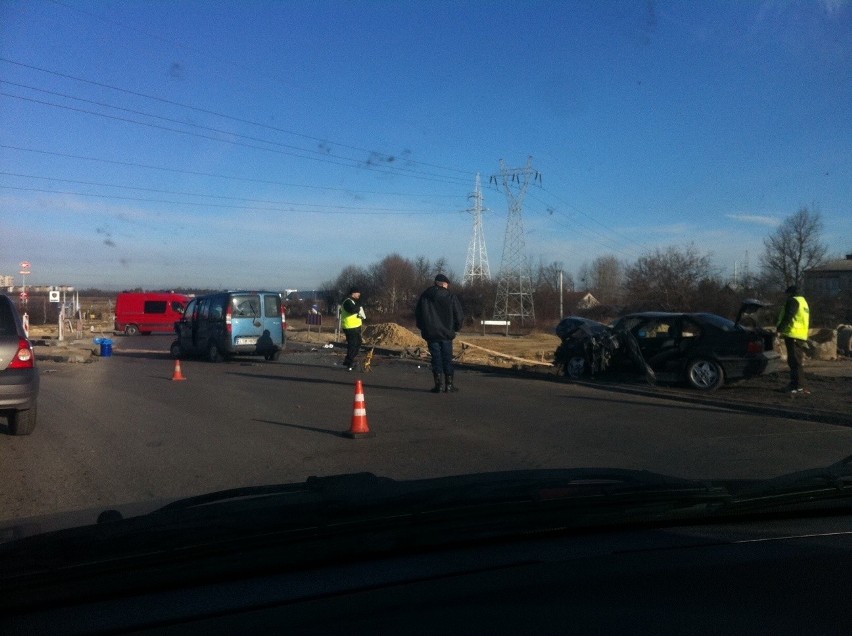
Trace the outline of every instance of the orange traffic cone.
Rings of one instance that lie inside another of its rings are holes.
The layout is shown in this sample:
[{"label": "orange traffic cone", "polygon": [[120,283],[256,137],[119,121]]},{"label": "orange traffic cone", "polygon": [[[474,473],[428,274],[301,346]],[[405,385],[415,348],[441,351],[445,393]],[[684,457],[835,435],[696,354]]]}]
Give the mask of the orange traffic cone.
[{"label": "orange traffic cone", "polygon": [[355,387],[355,395],[352,420],[350,430],[343,435],[353,439],[357,438],[372,437],[375,435],[369,429],[366,414],[366,407],[364,397],[363,385],[361,380],[357,380]]},{"label": "orange traffic cone", "polygon": [[186,380],[181,371],[180,360],[176,359],[175,364],[174,371],[172,379],[174,381],[181,381]]}]

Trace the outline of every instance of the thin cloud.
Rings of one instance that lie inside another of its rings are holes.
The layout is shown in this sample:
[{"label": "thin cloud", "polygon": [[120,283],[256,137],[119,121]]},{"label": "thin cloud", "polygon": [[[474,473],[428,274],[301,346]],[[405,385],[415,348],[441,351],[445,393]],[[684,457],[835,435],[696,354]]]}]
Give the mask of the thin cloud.
[{"label": "thin cloud", "polygon": [[776,227],[780,224],[780,220],[776,217],[763,215],[739,214],[728,214],[726,217],[735,221],[771,227]]}]

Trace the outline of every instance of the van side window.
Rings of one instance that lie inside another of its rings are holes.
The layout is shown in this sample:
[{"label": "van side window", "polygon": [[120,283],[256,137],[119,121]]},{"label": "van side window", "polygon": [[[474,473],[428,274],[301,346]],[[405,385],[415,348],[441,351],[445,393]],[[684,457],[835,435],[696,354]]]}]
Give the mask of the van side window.
[{"label": "van side window", "polygon": [[155,301],[149,300],[144,302],[144,307],[143,312],[147,314],[165,314],[167,309],[167,301]]},{"label": "van side window", "polygon": [[171,303],[171,307],[174,312],[180,313],[184,313],[184,311],[185,307],[184,307],[183,303],[176,301],[172,301]]},{"label": "van side window", "polygon": [[219,320],[223,318],[224,314],[224,307],[225,299],[222,297],[217,297],[211,300],[210,313],[210,318],[213,320]]},{"label": "van side window", "polygon": [[264,295],[264,317],[271,318],[280,317],[281,313],[280,308],[280,298],[278,295]]}]

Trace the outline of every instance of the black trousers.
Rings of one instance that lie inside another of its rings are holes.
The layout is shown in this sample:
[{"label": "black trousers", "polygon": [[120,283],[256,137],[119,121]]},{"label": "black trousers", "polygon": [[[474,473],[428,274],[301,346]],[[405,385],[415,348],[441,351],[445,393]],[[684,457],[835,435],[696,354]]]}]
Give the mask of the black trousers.
[{"label": "black trousers", "polygon": [[358,327],[344,330],[343,329],[347,344],[347,352],[344,361],[344,366],[353,366],[359,353],[362,342],[361,326]]},{"label": "black trousers", "polygon": [[784,339],[787,352],[788,365],[790,370],[790,388],[800,388],[803,381],[802,364],[802,356],[803,354],[801,344],[797,339],[786,337]]}]

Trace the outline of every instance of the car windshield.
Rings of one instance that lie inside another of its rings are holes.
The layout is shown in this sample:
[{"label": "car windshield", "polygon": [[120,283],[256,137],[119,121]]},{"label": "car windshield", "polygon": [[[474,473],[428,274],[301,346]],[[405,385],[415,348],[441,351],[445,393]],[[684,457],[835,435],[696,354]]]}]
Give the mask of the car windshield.
[{"label": "car windshield", "polygon": [[[203,507],[205,529],[230,523],[216,493],[236,489],[242,504],[257,504],[282,484],[310,484],[296,496],[308,517],[321,493],[351,512],[370,492],[401,506],[385,480],[408,483],[436,514],[453,497],[494,503],[494,490],[454,478],[481,477],[506,489],[546,478],[547,487],[523,491],[536,501],[559,499],[581,485],[617,484],[619,502],[643,502],[652,481],[668,492],[709,483],[701,497],[831,465],[852,454],[850,327],[852,323],[852,4],[844,0],[419,1],[2,0],[0,14],[0,280],[28,333],[0,366],[0,545],[26,534],[163,510]],[[648,509],[625,506],[604,522],[642,523]],[[735,326],[744,299],[762,310]],[[119,293],[151,299],[117,309]],[[440,496],[425,497],[429,479],[442,479]],[[32,355],[41,384],[32,384]]]}]

